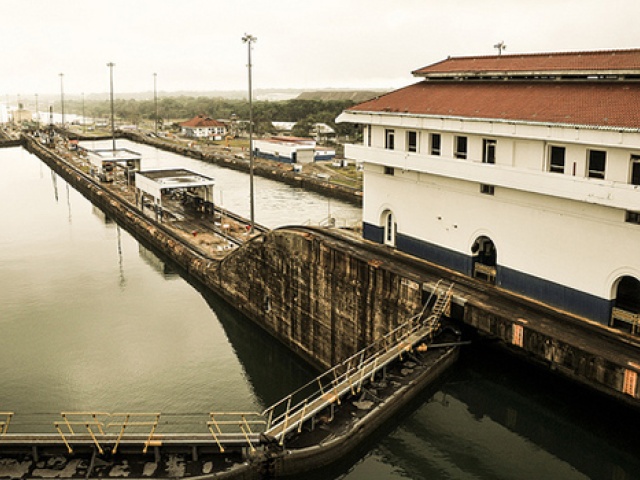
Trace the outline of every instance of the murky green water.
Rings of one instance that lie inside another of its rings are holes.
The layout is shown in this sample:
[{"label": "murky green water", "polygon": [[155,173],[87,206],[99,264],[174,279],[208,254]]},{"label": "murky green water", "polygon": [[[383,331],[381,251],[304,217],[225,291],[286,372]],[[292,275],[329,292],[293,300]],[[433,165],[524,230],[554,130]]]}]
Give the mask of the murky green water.
[{"label": "murky green water", "polygon": [[[201,415],[213,410],[260,410],[314,375],[295,356],[213,296],[203,294],[107,218],[33,156],[20,149],[0,149],[0,410],[17,412],[11,431],[51,431],[60,411],[159,411],[185,431],[203,428]],[[595,479],[628,480],[640,477],[639,415],[506,357],[472,349],[444,379],[354,454],[346,456],[342,465],[300,478],[391,479]],[[265,201],[256,220],[272,226],[324,215],[326,200],[309,195],[302,200],[303,207],[289,208],[301,192],[280,185],[260,182]],[[224,198],[231,209],[246,201],[246,176],[186,159],[183,166],[210,173],[225,184]],[[146,168],[180,166],[181,157],[138,146],[150,163]]]}]

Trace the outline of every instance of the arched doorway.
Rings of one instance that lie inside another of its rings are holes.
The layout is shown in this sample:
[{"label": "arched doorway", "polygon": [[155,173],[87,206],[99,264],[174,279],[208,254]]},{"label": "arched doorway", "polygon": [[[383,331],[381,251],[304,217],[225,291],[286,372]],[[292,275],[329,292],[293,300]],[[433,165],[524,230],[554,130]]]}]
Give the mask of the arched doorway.
[{"label": "arched doorway", "polygon": [[611,321],[611,326],[635,334],[640,333],[639,323],[640,321],[640,281],[634,277],[628,276],[624,276],[619,279],[615,292],[615,298],[613,302]]},{"label": "arched doorway", "polygon": [[481,236],[476,239],[471,248],[472,258],[472,273],[475,278],[479,278],[495,284],[496,283],[497,269],[497,251],[495,245],[489,237]]},{"label": "arched doorway", "polygon": [[396,226],[395,217],[390,210],[386,210],[382,216],[382,221],[384,229],[383,238],[383,244],[395,247],[396,241]]}]

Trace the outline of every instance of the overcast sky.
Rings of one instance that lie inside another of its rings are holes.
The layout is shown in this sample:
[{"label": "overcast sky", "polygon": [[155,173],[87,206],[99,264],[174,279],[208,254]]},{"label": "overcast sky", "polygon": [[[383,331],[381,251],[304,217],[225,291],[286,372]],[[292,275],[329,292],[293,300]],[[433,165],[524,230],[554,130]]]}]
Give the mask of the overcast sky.
[{"label": "overcast sky", "polygon": [[247,47],[240,41],[245,31],[259,38],[253,50],[253,88],[395,88],[414,82],[410,71],[451,56],[495,54],[494,44],[504,39],[508,53],[640,48],[637,22],[640,17],[640,0],[207,0],[0,0],[0,101],[18,97],[28,104],[35,95],[60,92],[60,73],[64,73],[64,94],[109,92],[108,62],[114,62],[114,90],[118,92],[153,91],[153,72],[157,73],[158,89],[163,92],[183,90],[242,90],[247,88]]}]

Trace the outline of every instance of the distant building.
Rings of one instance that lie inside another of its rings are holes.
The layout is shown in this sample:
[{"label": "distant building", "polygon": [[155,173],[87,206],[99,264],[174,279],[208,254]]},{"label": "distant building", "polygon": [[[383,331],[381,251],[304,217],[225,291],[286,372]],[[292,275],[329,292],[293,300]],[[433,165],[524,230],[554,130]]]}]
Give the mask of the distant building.
[{"label": "distant building", "polygon": [[378,242],[602,324],[640,334],[640,112],[640,49],[612,51],[449,58],[412,72],[423,81],[346,109],[337,120],[363,125],[363,145],[345,145],[345,157],[363,163],[365,191],[363,207],[364,237]]},{"label": "distant building", "polygon": [[[335,138],[336,133],[334,129],[325,123],[315,123],[311,125],[307,134],[315,138],[316,142],[325,142],[334,138]],[[289,136],[298,122],[287,122],[275,121],[271,123],[278,136]]]},{"label": "distant building", "polygon": [[258,157],[285,163],[310,163],[314,161],[327,160],[332,160],[335,156],[335,150],[316,147],[316,141],[310,138],[306,138],[287,136],[277,136],[272,138],[254,140],[253,144],[254,152]]},{"label": "distant building", "polygon": [[285,163],[310,163],[314,161],[315,143],[314,139],[286,136],[274,137],[266,139],[260,139],[254,140],[253,145],[255,155],[259,157]]},{"label": "distant building", "polygon": [[325,142],[335,138],[336,134],[335,130],[331,127],[325,123],[316,123],[312,125],[312,131],[309,133],[315,137],[317,142]]},{"label": "distant building", "polygon": [[31,111],[21,108],[17,109],[12,112],[13,116],[13,121],[16,123],[20,124],[26,122],[31,122],[33,119],[33,114]]},{"label": "distant building", "polygon": [[187,121],[180,124],[182,134],[187,137],[196,138],[204,138],[212,140],[222,140],[227,133],[227,128],[223,123],[205,116],[201,114]]},{"label": "distant building", "polygon": [[9,123],[10,119],[10,116],[9,111],[6,105],[4,104],[0,104],[0,123]]},{"label": "distant building", "polygon": [[272,124],[272,125],[275,130],[278,134],[279,136],[282,135],[290,135],[292,130],[296,124],[296,122],[285,122],[275,121],[270,123]]}]

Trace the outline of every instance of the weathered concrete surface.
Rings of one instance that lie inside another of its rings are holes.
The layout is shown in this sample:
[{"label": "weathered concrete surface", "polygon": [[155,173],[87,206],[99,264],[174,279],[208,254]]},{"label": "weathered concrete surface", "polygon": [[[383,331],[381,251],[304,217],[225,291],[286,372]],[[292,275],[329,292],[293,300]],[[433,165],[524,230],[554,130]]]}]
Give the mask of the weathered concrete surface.
[{"label": "weathered concrete surface", "polygon": [[370,344],[415,313],[423,303],[420,283],[401,272],[388,268],[381,268],[377,260],[319,232],[283,229],[274,231],[255,239],[224,259],[219,270],[219,284],[224,296],[250,318],[259,319],[259,323],[312,363],[327,368],[348,357],[365,346]]}]

